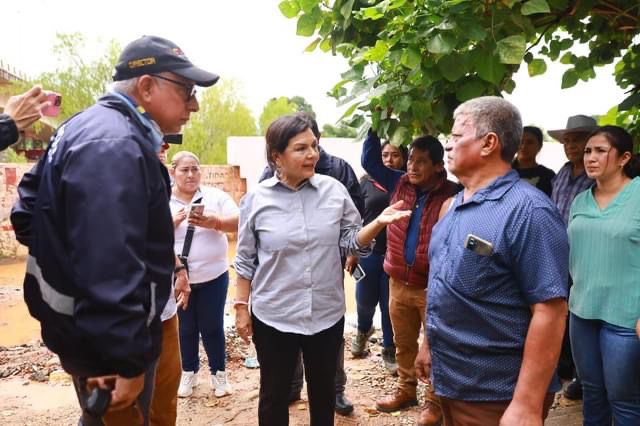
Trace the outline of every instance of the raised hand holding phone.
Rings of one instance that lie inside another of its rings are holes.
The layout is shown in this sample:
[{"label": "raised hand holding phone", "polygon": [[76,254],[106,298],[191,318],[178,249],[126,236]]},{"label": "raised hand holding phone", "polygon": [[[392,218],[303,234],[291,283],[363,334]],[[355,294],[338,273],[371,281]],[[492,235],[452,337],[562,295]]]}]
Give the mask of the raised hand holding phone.
[{"label": "raised hand holding phone", "polygon": [[62,100],[62,96],[58,93],[49,91],[45,91],[46,98],[49,104],[41,109],[41,115],[46,116],[55,117],[59,115],[61,108]]}]

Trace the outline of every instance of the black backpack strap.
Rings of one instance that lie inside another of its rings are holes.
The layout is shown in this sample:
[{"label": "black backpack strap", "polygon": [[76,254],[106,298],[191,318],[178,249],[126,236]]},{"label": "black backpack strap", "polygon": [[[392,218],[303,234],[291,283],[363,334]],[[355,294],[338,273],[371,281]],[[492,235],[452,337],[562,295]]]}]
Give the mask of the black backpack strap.
[{"label": "black backpack strap", "polygon": [[[182,250],[181,255],[178,256],[184,265],[188,268],[187,261],[190,251],[195,230],[195,226],[190,224],[189,223],[187,230]],[[203,200],[201,196],[200,198],[191,203],[199,203]]]}]

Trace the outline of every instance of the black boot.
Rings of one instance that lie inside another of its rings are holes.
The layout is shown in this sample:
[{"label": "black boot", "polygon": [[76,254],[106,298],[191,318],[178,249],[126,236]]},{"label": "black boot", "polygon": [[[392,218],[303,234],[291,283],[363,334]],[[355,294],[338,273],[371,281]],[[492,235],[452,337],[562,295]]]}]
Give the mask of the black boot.
[{"label": "black boot", "polygon": [[580,379],[576,377],[567,385],[563,393],[564,397],[570,400],[582,400],[582,385]]},{"label": "black boot", "polygon": [[344,393],[336,393],[336,397],[335,412],[341,415],[346,416],[350,415],[353,411],[354,408],[351,402],[345,397]]}]

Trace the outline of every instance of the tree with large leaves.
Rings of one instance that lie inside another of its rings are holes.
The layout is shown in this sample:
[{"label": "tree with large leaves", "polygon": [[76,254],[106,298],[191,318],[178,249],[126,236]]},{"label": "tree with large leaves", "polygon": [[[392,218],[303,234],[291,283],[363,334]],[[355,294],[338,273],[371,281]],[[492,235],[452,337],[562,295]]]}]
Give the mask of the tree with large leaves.
[{"label": "tree with large leaves", "polygon": [[[622,103],[612,108],[607,116],[609,121],[627,126],[636,136],[640,136],[640,47],[638,43],[640,4],[637,0],[291,0],[283,0],[278,7],[287,18],[297,18],[297,35],[315,37],[306,50],[318,49],[347,57],[350,67],[329,93],[342,105],[350,105],[343,117],[350,126],[360,127],[362,134],[371,126],[381,135],[397,143],[407,143],[415,133],[448,133],[451,126],[453,109],[463,101],[479,96],[511,93],[515,87],[513,76],[521,65],[527,66],[530,77],[546,72],[547,61],[559,61],[570,66],[562,77],[561,88],[567,88],[595,77],[594,67],[615,63],[615,79],[628,95]],[[571,48],[579,44],[587,45],[589,53],[577,56]]]}]

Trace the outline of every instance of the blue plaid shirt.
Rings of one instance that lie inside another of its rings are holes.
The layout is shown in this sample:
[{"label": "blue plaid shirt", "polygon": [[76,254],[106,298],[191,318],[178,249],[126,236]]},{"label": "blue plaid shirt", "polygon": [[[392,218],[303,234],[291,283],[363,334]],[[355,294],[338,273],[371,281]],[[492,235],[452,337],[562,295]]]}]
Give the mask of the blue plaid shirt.
[{"label": "blue plaid shirt", "polygon": [[[567,298],[568,246],[566,230],[557,209],[546,195],[531,185],[520,180],[517,172],[512,170],[472,196],[470,200],[462,201],[463,191],[457,194],[449,211],[434,228],[429,253],[430,272],[428,289],[427,330],[432,356],[432,375],[436,393],[447,398],[470,401],[499,401],[512,399],[522,361],[525,341],[531,318],[530,305],[558,298]],[[464,247],[466,238],[470,234],[490,242],[493,248],[489,255],[482,255]],[[555,374],[549,392],[561,389]]]},{"label": "blue plaid shirt", "polygon": [[552,199],[556,205],[561,215],[566,226],[568,226],[570,208],[575,197],[580,193],[592,186],[593,180],[589,178],[584,170],[578,176],[574,177],[572,173],[572,162],[567,162],[558,172],[552,181]]}]

